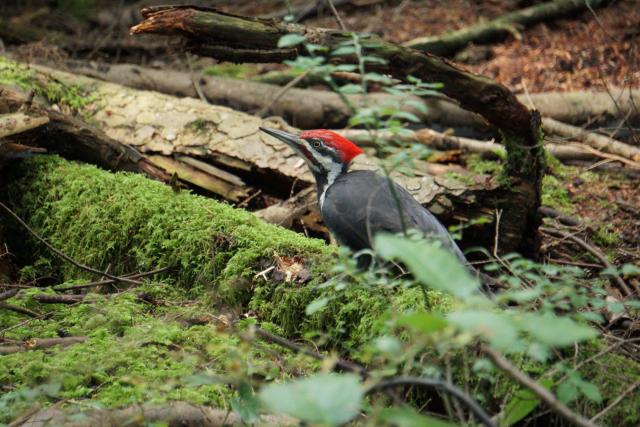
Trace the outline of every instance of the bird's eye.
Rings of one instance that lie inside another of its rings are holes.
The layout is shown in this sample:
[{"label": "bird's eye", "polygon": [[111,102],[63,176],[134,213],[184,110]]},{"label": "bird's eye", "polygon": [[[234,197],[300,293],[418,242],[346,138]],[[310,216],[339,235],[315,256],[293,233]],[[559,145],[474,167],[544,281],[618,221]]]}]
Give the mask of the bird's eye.
[{"label": "bird's eye", "polygon": [[313,146],[314,144],[314,148],[320,148],[321,144],[319,141],[314,141]]}]

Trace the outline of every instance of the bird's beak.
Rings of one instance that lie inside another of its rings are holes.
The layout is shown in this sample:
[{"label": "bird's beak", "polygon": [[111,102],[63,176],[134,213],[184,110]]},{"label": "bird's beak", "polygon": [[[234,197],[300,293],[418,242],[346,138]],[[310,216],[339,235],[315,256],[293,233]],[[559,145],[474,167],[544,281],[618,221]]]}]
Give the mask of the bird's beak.
[{"label": "bird's beak", "polygon": [[259,129],[264,132],[282,141],[297,151],[301,145],[300,138],[296,135],[284,131],[261,127]]}]

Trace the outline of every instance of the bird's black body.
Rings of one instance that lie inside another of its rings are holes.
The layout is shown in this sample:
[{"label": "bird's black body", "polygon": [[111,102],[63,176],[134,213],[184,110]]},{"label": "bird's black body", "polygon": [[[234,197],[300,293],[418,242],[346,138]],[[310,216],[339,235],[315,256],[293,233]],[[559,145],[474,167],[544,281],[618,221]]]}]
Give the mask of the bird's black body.
[{"label": "bird's black body", "polygon": [[[261,128],[264,132],[286,143],[306,162],[316,181],[318,189],[318,200],[322,217],[326,225],[339,242],[355,251],[372,248],[375,233],[382,232],[399,233],[417,229],[427,237],[440,240],[460,261],[466,264],[466,259],[445,228],[432,214],[423,207],[403,188],[391,180],[370,171],[358,171],[348,172],[349,165],[354,157],[363,153],[361,149],[345,138],[334,132],[326,130],[315,130],[305,131],[298,135],[291,134],[280,130]],[[362,264],[368,263],[369,257],[363,257],[358,261]]]},{"label": "bird's black body", "polygon": [[319,202],[324,222],[339,242],[355,251],[371,248],[375,234],[382,231],[397,233],[410,230],[417,230],[432,238],[440,240],[444,246],[453,252],[462,262],[466,263],[466,259],[445,228],[433,215],[416,201],[404,188],[392,181],[371,171],[355,171],[341,174],[322,194],[319,187]]}]

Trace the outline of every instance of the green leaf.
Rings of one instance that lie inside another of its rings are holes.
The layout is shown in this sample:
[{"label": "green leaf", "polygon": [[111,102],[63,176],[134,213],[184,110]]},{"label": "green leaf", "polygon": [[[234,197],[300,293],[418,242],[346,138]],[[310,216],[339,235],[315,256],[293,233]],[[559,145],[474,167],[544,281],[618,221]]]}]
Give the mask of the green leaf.
[{"label": "green leaf", "polygon": [[438,246],[435,242],[413,241],[404,237],[381,233],[375,236],[374,246],[378,255],[387,260],[398,259],[405,263],[418,281],[437,290],[448,292],[460,298],[465,299],[469,297],[478,289],[479,285],[476,279],[472,278],[468,272],[451,252]]},{"label": "green leaf", "polygon": [[516,423],[524,418],[536,408],[540,402],[540,399],[535,396],[530,390],[524,389],[520,389],[506,405],[503,411],[503,416],[501,425],[510,426]]},{"label": "green leaf", "polygon": [[356,94],[363,93],[363,89],[362,86],[355,84],[347,84],[345,85],[340,87],[339,90],[341,93],[348,94]]},{"label": "green leaf", "polygon": [[557,396],[563,403],[567,404],[575,400],[578,396],[578,391],[576,386],[573,381],[566,381],[559,385],[557,389]]},{"label": "green leaf", "polygon": [[334,50],[332,53],[333,56],[340,56],[351,55],[356,53],[356,48],[353,46],[343,46]]},{"label": "green leaf", "polygon": [[318,374],[285,384],[272,384],[265,387],[259,392],[259,398],[268,410],[275,413],[283,413],[310,423],[322,423],[332,425],[339,425],[347,422],[353,418],[359,413],[362,403],[364,392],[357,375],[349,374]]},{"label": "green leaf", "polygon": [[[456,425],[433,418],[419,414],[410,408],[387,408],[380,411],[377,416],[378,420],[384,423],[398,427],[453,427]],[[380,425],[381,423],[376,424]]]},{"label": "green leaf", "polygon": [[461,329],[467,332],[480,335],[486,338],[493,345],[501,349],[508,349],[515,344],[518,336],[517,330],[513,325],[509,316],[488,311],[462,311],[458,312],[453,312],[448,315],[449,322],[457,326]]},{"label": "green leaf", "polygon": [[640,267],[637,266],[633,264],[624,264],[621,269],[621,271],[622,275],[627,276],[640,276]]},{"label": "green leaf", "polygon": [[307,307],[306,306],[305,312],[307,315],[311,315],[324,309],[327,304],[329,300],[328,298],[324,297],[312,301]]},{"label": "green leaf", "polygon": [[526,331],[535,339],[546,345],[553,346],[567,346],[596,336],[598,334],[591,328],[566,317],[557,317],[550,313],[540,314],[529,313],[522,315],[522,319],[518,319],[518,324],[522,330]]},{"label": "green leaf", "polygon": [[414,331],[422,333],[426,335],[444,329],[447,325],[447,321],[442,317],[435,314],[424,312],[413,312],[400,316],[396,322],[398,326],[403,326],[411,329]]},{"label": "green leaf", "polygon": [[303,35],[296,33],[290,33],[292,34],[287,34],[281,37],[278,41],[277,48],[283,48],[296,46],[305,41],[305,37]]},{"label": "green leaf", "polygon": [[582,380],[577,381],[577,385],[581,393],[590,400],[597,403],[602,403],[602,397],[599,388],[594,384],[590,382]]},{"label": "green leaf", "polygon": [[391,354],[392,355],[396,355],[400,353],[402,349],[402,346],[400,342],[397,338],[391,336],[385,335],[375,339],[374,344],[377,350],[383,353]]},{"label": "green leaf", "polygon": [[251,387],[248,383],[241,383],[238,390],[238,396],[233,398],[231,401],[231,406],[234,412],[240,416],[243,422],[250,424],[256,423],[260,421],[259,409],[260,405],[258,400],[253,393]]}]

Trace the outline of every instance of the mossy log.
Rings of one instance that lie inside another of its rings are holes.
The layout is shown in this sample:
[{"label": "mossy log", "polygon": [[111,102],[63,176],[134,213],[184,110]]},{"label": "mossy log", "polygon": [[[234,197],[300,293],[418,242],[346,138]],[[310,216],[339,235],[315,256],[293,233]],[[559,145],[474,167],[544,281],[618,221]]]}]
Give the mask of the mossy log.
[{"label": "mossy log", "polygon": [[[106,172],[89,165],[76,164],[54,156],[41,156],[22,163],[16,167],[14,179],[7,190],[9,202],[33,228],[66,254],[87,265],[103,269],[110,265],[112,275],[173,266],[174,273],[164,273],[179,287],[198,293],[208,292],[216,305],[237,308],[237,315],[253,310],[259,319],[276,324],[290,337],[312,330],[325,330],[332,343],[348,348],[374,336],[382,327],[371,323],[389,308],[383,295],[359,289],[333,300],[327,309],[313,316],[304,316],[306,306],[316,298],[333,293],[330,289],[319,290],[314,286],[325,281],[335,258],[337,248],[280,227],[267,224],[246,211],[184,191],[177,193],[167,186],[135,174]],[[35,244],[24,253],[31,251],[57,267],[53,273],[65,281],[85,276],[75,266],[54,262],[51,253]],[[426,301],[418,288],[399,291],[394,303],[399,307],[419,305],[426,306],[441,302],[441,297],[435,296],[433,301]],[[265,274],[257,274],[272,266],[276,267]]]},{"label": "mossy log", "polygon": [[509,13],[487,22],[483,22],[439,36],[421,37],[404,43],[405,46],[438,55],[449,55],[463,48],[470,43],[485,43],[518,31],[519,27],[530,25],[539,22],[552,19],[581,11],[588,7],[598,7],[605,4],[606,0],[556,0],[531,6],[521,10]]}]

